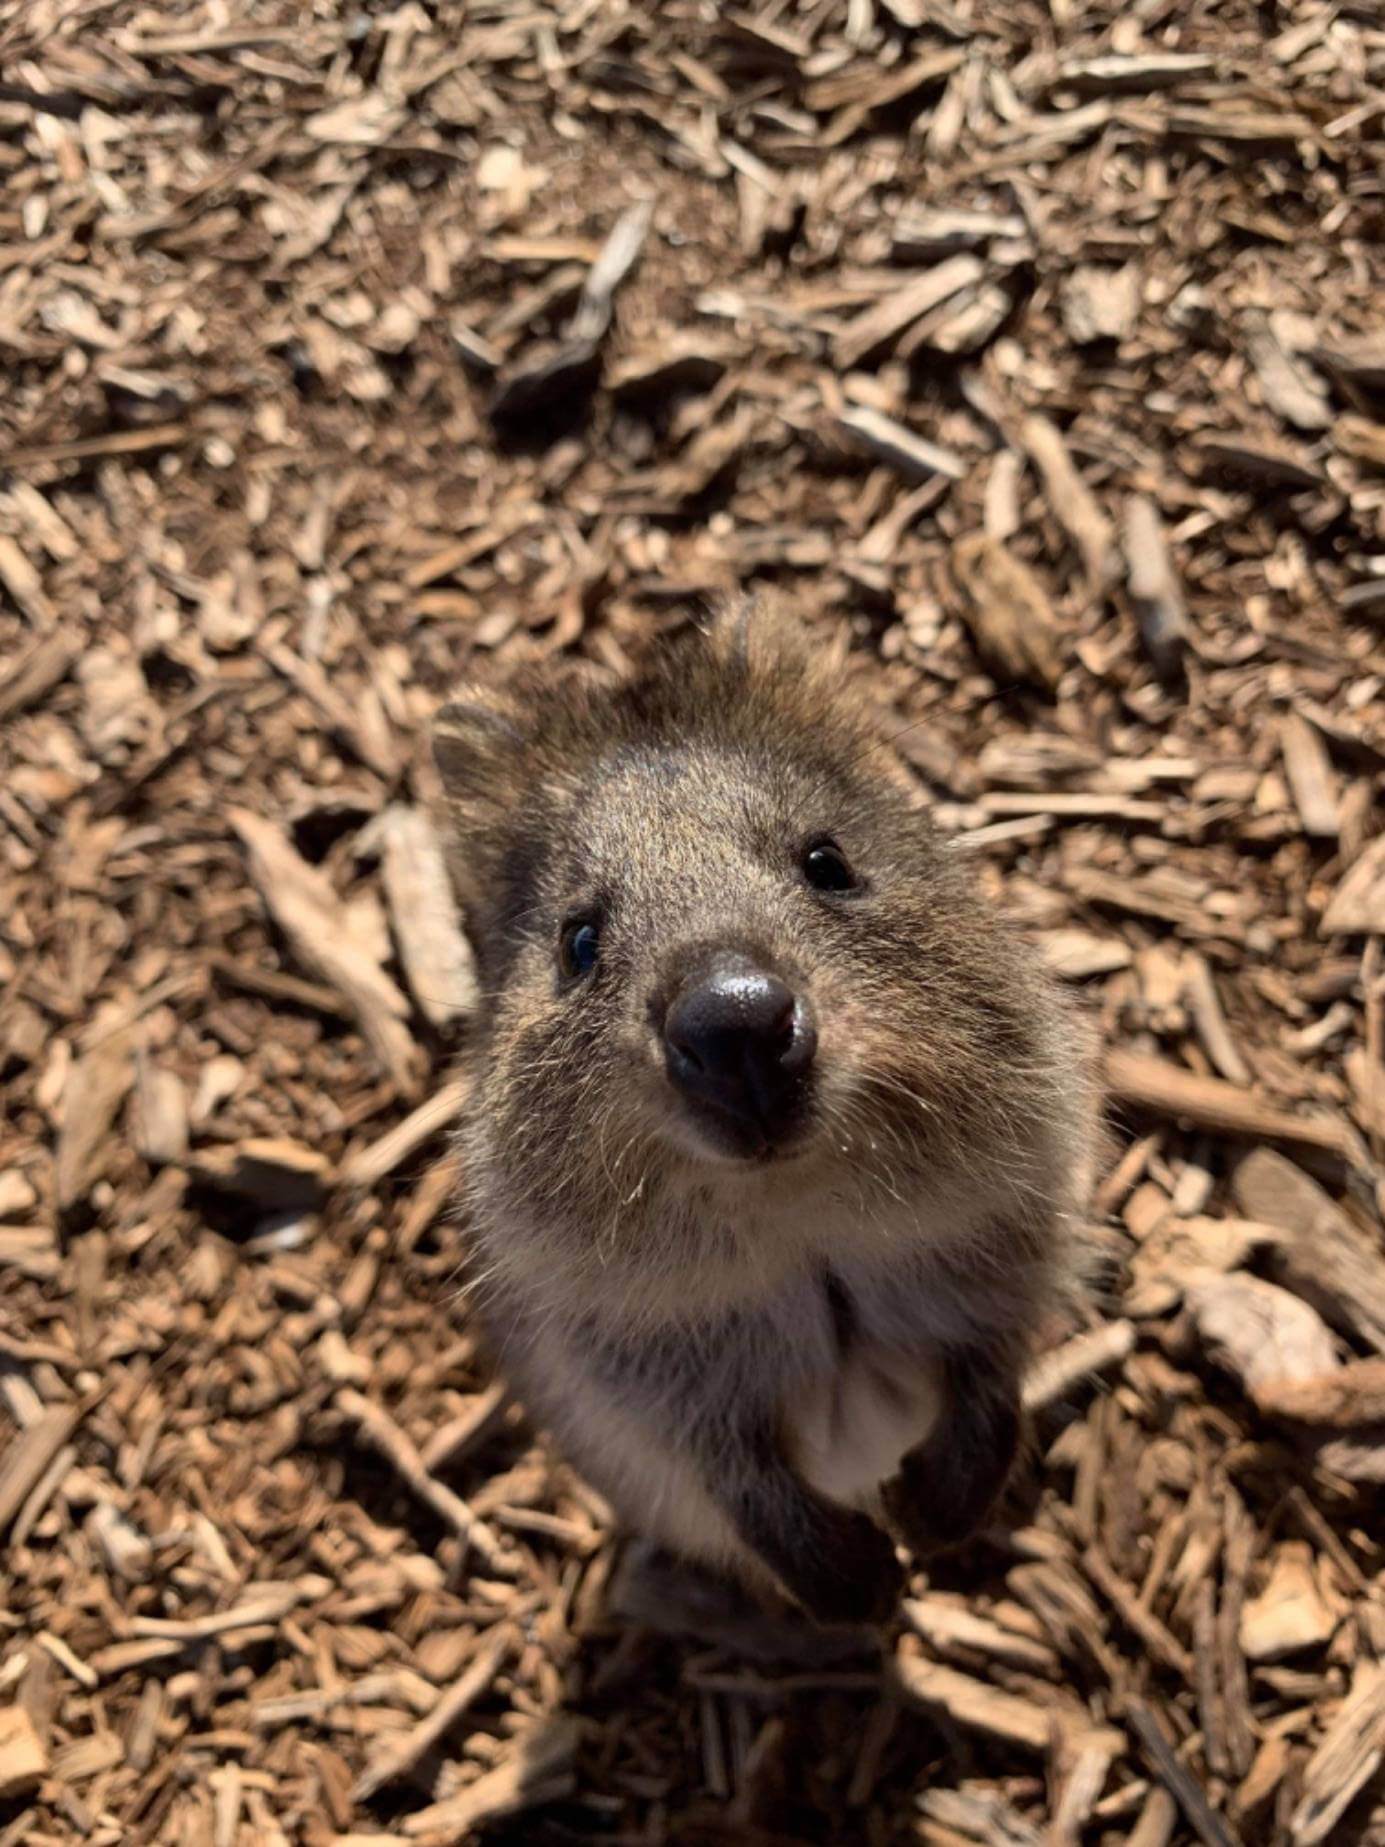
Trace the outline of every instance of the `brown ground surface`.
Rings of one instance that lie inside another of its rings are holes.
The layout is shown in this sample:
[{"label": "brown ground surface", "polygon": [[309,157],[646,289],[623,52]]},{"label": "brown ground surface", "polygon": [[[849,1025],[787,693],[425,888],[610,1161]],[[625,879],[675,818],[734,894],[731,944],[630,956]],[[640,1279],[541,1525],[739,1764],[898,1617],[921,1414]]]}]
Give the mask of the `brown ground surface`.
[{"label": "brown ground surface", "polygon": [[[1385,1842],[1385,1251],[1381,1231],[1385,701],[1385,37],[1375,1],[773,0],[766,6],[219,0],[201,7],[16,0],[0,7],[0,717],[0,1843],[461,1841],[485,1825],[522,1842]],[[1112,1255],[1101,1315],[1036,1383],[1037,1457],[1007,1522],[929,1579],[883,1645],[784,1668],[613,1617],[605,1594],[615,1552],[601,1508],[490,1385],[454,1284],[461,1243],[438,1096],[467,1001],[455,953],[432,932],[426,721],[442,689],[478,654],[585,651],[615,668],[700,592],[765,581],[872,655],[944,826],[971,839],[995,888],[1090,996],[1111,1048],[1114,1145],[1092,1212]],[[642,201],[653,216],[609,318],[602,241],[640,243]]]}]

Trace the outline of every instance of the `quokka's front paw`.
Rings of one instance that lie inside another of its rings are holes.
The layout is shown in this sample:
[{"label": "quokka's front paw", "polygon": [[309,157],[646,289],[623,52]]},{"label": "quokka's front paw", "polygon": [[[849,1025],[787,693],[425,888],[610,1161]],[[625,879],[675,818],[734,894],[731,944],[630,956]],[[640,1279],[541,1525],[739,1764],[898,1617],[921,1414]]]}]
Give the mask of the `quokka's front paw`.
[{"label": "quokka's front paw", "polygon": [[892,1539],[863,1514],[843,1511],[832,1552],[803,1562],[789,1588],[807,1612],[822,1624],[879,1624],[893,1616],[905,1579]]},{"label": "quokka's front paw", "polygon": [[897,1475],[882,1488],[886,1516],[916,1556],[922,1558],[965,1542],[983,1525],[1002,1494],[1013,1465],[1019,1438],[1019,1415],[1007,1405],[1000,1406],[980,1429],[963,1433],[973,1440],[951,1445],[939,1434],[904,1459]]}]

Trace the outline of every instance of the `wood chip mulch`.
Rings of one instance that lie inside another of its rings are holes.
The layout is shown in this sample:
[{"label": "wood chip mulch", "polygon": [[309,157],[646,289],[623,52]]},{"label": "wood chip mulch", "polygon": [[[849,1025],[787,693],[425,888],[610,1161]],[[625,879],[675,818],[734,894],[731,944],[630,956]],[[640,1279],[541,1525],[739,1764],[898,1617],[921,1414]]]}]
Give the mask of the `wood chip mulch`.
[{"label": "wood chip mulch", "polygon": [[[0,1845],[515,1843],[1385,1843],[1385,831],[1385,26],[1376,0],[823,0],[289,5],[288,0],[9,0],[0,11],[0,1600]],[[428,715],[467,663],[578,652],[616,670],[700,597],[758,582],[878,662],[877,681],[942,822],[1102,1020],[1113,1134],[1091,1215],[1109,1258],[1100,1303],[1034,1370],[1035,1458],[995,1530],[925,1576],[884,1639],[787,1664],[620,1617],[609,1516],[493,1383],[455,1286],[450,1056],[475,997],[429,821]]]}]

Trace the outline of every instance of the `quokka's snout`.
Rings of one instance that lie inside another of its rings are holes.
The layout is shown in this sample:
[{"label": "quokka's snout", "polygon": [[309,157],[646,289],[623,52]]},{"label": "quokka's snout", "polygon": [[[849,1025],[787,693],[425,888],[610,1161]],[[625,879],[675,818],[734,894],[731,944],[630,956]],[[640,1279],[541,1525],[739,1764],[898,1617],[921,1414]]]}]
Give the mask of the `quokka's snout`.
[{"label": "quokka's snout", "polygon": [[812,1001],[776,973],[770,956],[716,946],[695,957],[664,1012],[660,1028],[664,1065],[670,1082],[694,1126],[719,1150],[746,1157],[768,1156],[801,1133],[810,1113],[818,1030]]}]

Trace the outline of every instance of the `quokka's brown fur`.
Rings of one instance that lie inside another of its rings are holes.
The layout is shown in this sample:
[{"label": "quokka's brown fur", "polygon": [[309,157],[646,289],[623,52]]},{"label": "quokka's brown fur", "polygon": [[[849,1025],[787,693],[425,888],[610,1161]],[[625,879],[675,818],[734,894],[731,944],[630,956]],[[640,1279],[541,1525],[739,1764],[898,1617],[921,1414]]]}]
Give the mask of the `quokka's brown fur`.
[{"label": "quokka's brown fur", "polygon": [[[436,733],[456,876],[482,971],[484,1003],[466,1058],[473,1084],[460,1135],[478,1304],[508,1373],[573,1458],[636,1528],[685,1557],[785,1591],[820,1619],[868,1618],[890,1608],[900,1579],[891,1531],[921,1551],[962,1538],[981,1521],[1007,1474],[1019,1436],[1018,1379],[1038,1325],[1074,1286],[1081,1257],[1074,1211],[1094,1119],[1085,1034],[1029,949],[990,912],[955,851],[936,837],[905,772],[836,663],[810,651],[784,619],[745,604],[666,645],[636,679],[614,688],[527,674],[500,693],[469,690],[440,715]],[[663,1024],[670,997],[700,955],[729,944],[810,998],[819,1034],[803,1131],[789,1148],[746,1159],[704,1143],[667,1076]],[[865,884],[844,897],[811,889],[802,872],[806,842],[834,841]],[[597,966],[577,979],[558,962],[564,922],[580,915],[601,929]]]}]

